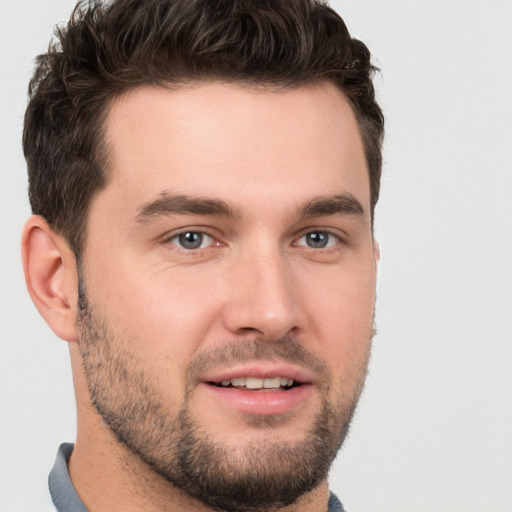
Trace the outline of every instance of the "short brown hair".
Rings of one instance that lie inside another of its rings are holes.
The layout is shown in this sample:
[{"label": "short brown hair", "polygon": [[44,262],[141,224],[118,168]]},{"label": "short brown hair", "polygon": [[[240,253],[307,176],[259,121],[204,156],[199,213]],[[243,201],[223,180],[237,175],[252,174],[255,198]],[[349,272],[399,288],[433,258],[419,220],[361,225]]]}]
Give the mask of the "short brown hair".
[{"label": "short brown hair", "polygon": [[94,194],[106,185],[108,178],[103,132],[103,126],[110,102],[126,91],[142,85],[183,86],[196,81],[220,80],[273,87],[293,88],[319,81],[331,81],[344,93],[357,117],[364,145],[370,179],[371,215],[378,199],[382,161],[381,152],[384,124],[383,115],[376,101],[372,79],[376,68],[371,64],[369,51],[363,43],[351,37],[342,19],[324,2],[316,0],[116,0],[110,2],[79,1],[66,27],[57,27],[47,53],[38,57],[34,74],[29,86],[29,102],[25,116],[23,146],[29,172],[29,195],[33,213],[42,215],[53,229],[63,235],[77,255],[81,253],[86,235],[86,223],[88,208]]}]

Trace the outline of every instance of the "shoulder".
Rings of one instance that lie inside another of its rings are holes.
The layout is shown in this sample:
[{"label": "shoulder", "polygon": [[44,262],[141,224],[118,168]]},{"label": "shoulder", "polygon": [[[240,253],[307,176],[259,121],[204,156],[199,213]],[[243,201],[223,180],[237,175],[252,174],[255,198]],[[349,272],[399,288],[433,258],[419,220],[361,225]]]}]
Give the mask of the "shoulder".
[{"label": "shoulder", "polygon": [[342,504],[336,495],[331,492],[330,495],[328,505],[328,512],[346,512]]}]

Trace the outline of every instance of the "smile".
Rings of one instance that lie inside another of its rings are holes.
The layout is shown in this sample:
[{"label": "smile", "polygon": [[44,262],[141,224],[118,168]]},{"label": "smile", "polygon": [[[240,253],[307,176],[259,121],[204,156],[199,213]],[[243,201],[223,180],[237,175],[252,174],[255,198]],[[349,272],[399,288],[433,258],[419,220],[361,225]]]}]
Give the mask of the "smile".
[{"label": "smile", "polygon": [[214,403],[225,411],[232,410],[251,415],[277,415],[297,411],[313,399],[316,387],[314,383],[315,375],[306,369],[290,366],[286,364],[266,363],[260,363],[249,365],[242,365],[236,368],[214,372],[208,375],[203,375],[199,387],[205,394],[208,403]]},{"label": "smile", "polygon": [[223,380],[218,383],[213,382],[210,384],[225,388],[236,388],[241,390],[262,391],[283,391],[290,389],[299,383],[295,383],[294,379],[282,376],[263,378],[248,376],[246,377],[239,377]]}]

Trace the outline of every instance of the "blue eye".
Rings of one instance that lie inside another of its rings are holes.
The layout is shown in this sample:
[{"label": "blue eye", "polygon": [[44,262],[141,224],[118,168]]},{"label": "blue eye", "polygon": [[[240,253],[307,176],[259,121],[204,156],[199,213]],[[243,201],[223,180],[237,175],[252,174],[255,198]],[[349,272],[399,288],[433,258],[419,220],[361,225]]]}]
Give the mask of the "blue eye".
[{"label": "blue eye", "polygon": [[331,233],[324,231],[313,231],[304,235],[298,240],[297,245],[301,246],[305,246],[316,249],[322,249],[330,247],[336,244],[339,240],[336,236]]},{"label": "blue eye", "polygon": [[171,243],[180,247],[187,250],[195,250],[207,247],[211,244],[213,240],[211,236],[205,233],[196,231],[187,231],[174,236],[171,240]]}]

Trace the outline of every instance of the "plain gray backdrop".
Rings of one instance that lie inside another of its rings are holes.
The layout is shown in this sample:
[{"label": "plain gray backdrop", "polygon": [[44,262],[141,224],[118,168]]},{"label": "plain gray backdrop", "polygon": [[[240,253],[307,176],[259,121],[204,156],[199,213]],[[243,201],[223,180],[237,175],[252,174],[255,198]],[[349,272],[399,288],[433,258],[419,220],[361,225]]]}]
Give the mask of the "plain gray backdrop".
[{"label": "plain gray backdrop", "polygon": [[[339,0],[331,3],[345,19],[352,33],[367,43],[383,73],[376,83],[387,121],[381,201],[377,209],[376,236],[381,246],[376,338],[366,389],[348,439],[331,472],[331,486],[351,512],[512,512],[512,497],[512,2],[508,0]],[[68,19],[74,0],[0,0],[0,512],[23,512],[47,494],[46,479],[60,441],[74,441],[75,409],[66,343],[57,338],[38,315],[25,290],[19,253],[20,232],[29,212],[25,166],[20,142],[27,85],[35,55],[44,51],[55,23]]]}]

